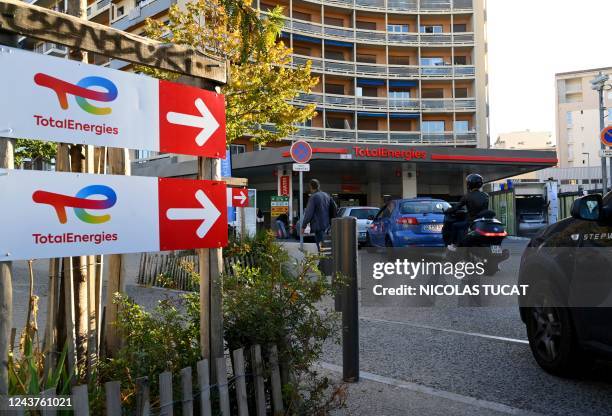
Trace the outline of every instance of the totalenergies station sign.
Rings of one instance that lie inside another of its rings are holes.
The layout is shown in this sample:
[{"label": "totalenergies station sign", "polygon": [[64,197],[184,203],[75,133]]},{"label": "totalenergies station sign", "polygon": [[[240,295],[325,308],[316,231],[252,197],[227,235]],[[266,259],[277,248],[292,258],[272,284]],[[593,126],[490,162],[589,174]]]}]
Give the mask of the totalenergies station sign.
[{"label": "totalenergies station sign", "polygon": [[10,137],[145,150],[221,158],[226,155],[225,112],[225,103],[223,95],[193,87],[139,75],[6,47],[0,47],[0,65],[2,72],[0,79],[0,137]]},{"label": "totalenergies station sign", "polygon": [[221,247],[227,245],[227,207],[231,199],[224,182],[213,181],[45,172],[0,169],[0,195],[8,195],[0,205],[0,226],[3,230],[3,236],[0,240],[0,260],[17,260],[21,259],[138,252]]}]

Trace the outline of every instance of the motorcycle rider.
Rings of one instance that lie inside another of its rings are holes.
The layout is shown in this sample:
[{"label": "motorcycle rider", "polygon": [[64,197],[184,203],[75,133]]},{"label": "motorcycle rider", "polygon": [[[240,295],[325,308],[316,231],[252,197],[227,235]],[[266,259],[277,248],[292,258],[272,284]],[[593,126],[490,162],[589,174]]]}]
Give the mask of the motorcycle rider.
[{"label": "motorcycle rider", "polygon": [[478,174],[469,174],[466,179],[466,183],[468,192],[461,199],[457,205],[446,211],[446,213],[452,215],[464,206],[467,207],[467,219],[463,221],[458,221],[452,224],[451,243],[448,247],[449,250],[456,251],[456,244],[460,242],[464,235],[470,222],[477,218],[478,214],[489,208],[489,197],[487,193],[481,191],[484,182],[482,176]]}]

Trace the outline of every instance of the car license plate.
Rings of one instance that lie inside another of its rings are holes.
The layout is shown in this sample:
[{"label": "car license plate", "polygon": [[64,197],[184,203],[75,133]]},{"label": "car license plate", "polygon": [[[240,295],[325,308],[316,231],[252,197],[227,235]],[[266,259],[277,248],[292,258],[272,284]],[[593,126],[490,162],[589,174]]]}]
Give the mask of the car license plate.
[{"label": "car license plate", "polygon": [[494,254],[502,254],[502,247],[498,245],[494,245],[492,246],[491,247],[491,252]]},{"label": "car license plate", "polygon": [[425,231],[434,232],[441,232],[442,230],[443,224],[427,224],[423,226],[423,227]]}]

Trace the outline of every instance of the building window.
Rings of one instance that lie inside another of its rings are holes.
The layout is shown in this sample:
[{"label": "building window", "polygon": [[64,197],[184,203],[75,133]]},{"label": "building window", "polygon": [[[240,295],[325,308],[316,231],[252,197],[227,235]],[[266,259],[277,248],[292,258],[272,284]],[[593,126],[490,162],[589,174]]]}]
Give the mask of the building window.
[{"label": "building window", "polygon": [[409,32],[409,25],[407,24],[388,24],[387,26],[387,30],[388,32],[399,33],[405,33]]},{"label": "building window", "polygon": [[343,19],[334,17],[327,17],[327,15],[324,19],[324,23],[328,25],[330,25],[342,27],[344,26],[344,22]]},{"label": "building window", "polygon": [[455,98],[468,98],[468,88],[455,88]]},{"label": "building window", "polygon": [[457,65],[467,65],[467,56],[455,56],[454,59],[454,64]]},{"label": "building window", "polygon": [[341,118],[330,117],[328,116],[326,120],[327,128],[338,129],[349,129],[351,128],[348,120]]},{"label": "building window", "polygon": [[442,33],[443,31],[443,26],[441,25],[421,25],[420,28],[420,33]]},{"label": "building window", "polygon": [[427,134],[436,133],[443,133],[445,130],[445,122],[443,121],[423,121],[422,124],[422,132]]},{"label": "building window", "polygon": [[245,153],[246,151],[246,145],[240,144],[230,144],[230,154],[235,155],[233,154],[238,154]]},{"label": "building window", "polygon": [[388,58],[389,60],[389,64],[394,65],[410,65],[410,57],[408,56],[390,56]]},{"label": "building window", "polygon": [[345,94],[345,89],[344,85],[340,84],[336,84],[326,83],[325,86],[325,93],[343,95]]},{"label": "building window", "polygon": [[377,63],[376,56],[377,55],[365,54],[357,54],[356,58],[357,62],[368,63],[375,64]]},{"label": "building window", "polygon": [[326,48],[325,53],[325,58],[328,59],[344,61],[345,59],[344,54],[342,51],[338,51],[328,50]]},{"label": "building window", "polygon": [[356,90],[356,94],[357,96],[370,97],[377,97],[378,95],[378,88],[376,87],[370,87],[366,86],[364,87],[357,87]]},{"label": "building window", "polygon": [[444,59],[441,57],[421,57],[420,60],[420,65],[423,66],[440,66],[444,65]]},{"label": "building window", "polygon": [[361,130],[368,130],[373,131],[378,130],[378,121],[374,119],[359,119],[358,122],[358,129]]},{"label": "building window", "polygon": [[312,56],[312,52],[311,48],[300,46],[294,45],[293,49],[293,53],[299,55],[308,56]]},{"label": "building window", "polygon": [[307,13],[300,12],[295,10],[293,10],[292,15],[294,19],[297,19],[307,21],[311,21],[311,15]]},{"label": "building window", "polygon": [[406,99],[410,99],[410,91],[389,91],[389,95],[391,99],[397,100]]},{"label": "building window", "polygon": [[566,112],[566,119],[567,127],[572,127],[573,123],[573,114],[571,111],[567,111],[569,112]]},{"label": "building window", "polygon": [[422,91],[422,98],[431,99],[440,99],[444,98],[444,90],[441,88],[423,88]]},{"label": "building window", "polygon": [[469,121],[465,120],[456,120],[454,123],[454,130],[456,134],[468,133],[469,129]]},{"label": "building window", "polygon": [[376,30],[377,28],[376,24],[375,22],[363,21],[357,20],[356,22],[356,26],[358,29],[371,30]]},{"label": "building window", "polygon": [[467,32],[467,25],[465,24],[453,24],[453,32],[459,33],[466,32]]}]

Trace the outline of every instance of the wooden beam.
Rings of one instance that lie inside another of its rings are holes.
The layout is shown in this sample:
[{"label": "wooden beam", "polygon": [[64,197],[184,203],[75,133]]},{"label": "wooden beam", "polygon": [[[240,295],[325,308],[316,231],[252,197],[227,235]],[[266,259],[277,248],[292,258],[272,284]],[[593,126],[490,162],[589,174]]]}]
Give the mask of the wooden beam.
[{"label": "wooden beam", "polygon": [[248,180],[249,179],[245,178],[226,177],[221,179],[221,180],[225,182],[227,186],[236,187],[244,187],[248,186]]},{"label": "wooden beam", "polygon": [[103,25],[37,6],[18,0],[0,0],[0,29],[45,41],[65,45],[75,50],[82,50],[116,59],[213,81],[218,84],[227,83],[226,62],[210,56],[190,46],[160,42]]}]

